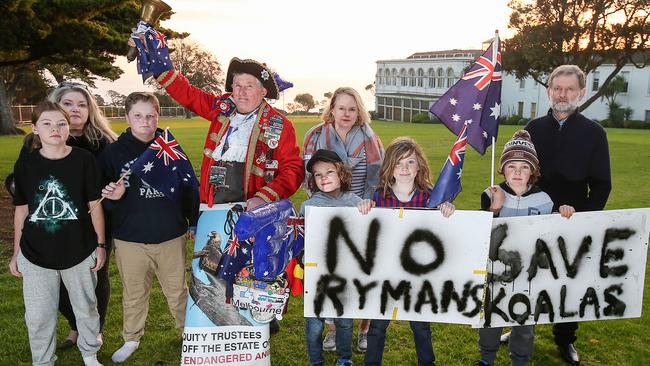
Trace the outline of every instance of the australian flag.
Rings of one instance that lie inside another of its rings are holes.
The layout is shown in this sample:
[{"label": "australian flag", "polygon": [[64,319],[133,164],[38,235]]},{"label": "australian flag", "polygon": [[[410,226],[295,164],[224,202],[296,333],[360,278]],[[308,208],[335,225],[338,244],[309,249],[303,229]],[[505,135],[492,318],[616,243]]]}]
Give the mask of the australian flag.
[{"label": "australian flag", "polygon": [[223,279],[226,283],[226,294],[227,302],[229,302],[233,295],[233,285],[237,275],[248,263],[251,259],[253,247],[253,244],[251,240],[240,240],[233,229],[225,247],[217,269],[217,276]]},{"label": "australian flag", "polygon": [[182,189],[185,187],[198,188],[198,181],[190,162],[187,156],[168,129],[161,133],[139,157],[131,166],[131,171],[149,185],[173,201],[178,202],[182,195]]},{"label": "australian flag", "polygon": [[461,181],[462,170],[468,137],[467,133],[469,124],[465,124],[462,128],[440,173],[432,191],[427,206],[430,208],[434,208],[445,202],[452,202],[462,190]]},{"label": "australian flag", "polygon": [[430,112],[434,114],[458,137],[466,125],[467,141],[478,152],[483,155],[492,141],[492,136],[496,139],[498,131],[498,118],[500,114],[502,70],[501,59],[499,48],[499,39],[497,35],[488,49],[476,61],[466,73],[430,108]]},{"label": "australian flag", "polygon": [[165,35],[159,32],[145,22],[141,21],[136,30],[131,36],[134,41],[139,52],[138,63],[138,73],[142,74],[143,82],[152,76],[156,76],[165,71],[171,70],[173,66],[169,56],[169,51]]}]

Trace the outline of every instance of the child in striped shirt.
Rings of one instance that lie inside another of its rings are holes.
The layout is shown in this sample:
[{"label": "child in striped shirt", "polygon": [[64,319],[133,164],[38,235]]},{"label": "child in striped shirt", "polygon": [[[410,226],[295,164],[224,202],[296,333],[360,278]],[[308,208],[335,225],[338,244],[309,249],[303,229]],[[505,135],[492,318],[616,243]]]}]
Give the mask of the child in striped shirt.
[{"label": "child in striped shirt", "polygon": [[[421,148],[412,138],[401,137],[394,140],[386,150],[386,155],[380,170],[380,184],[374,195],[373,199],[377,207],[425,208],[429,199],[430,191],[432,187],[428,162]],[[368,346],[365,357],[365,365],[381,365],[387,329],[391,320],[372,319],[368,333]],[[418,359],[418,365],[435,365],[435,357],[432,347],[432,343],[430,323],[426,322],[411,321],[410,325],[413,333]],[[453,204],[446,202],[438,206],[443,216],[448,217],[454,212],[455,208]]]}]

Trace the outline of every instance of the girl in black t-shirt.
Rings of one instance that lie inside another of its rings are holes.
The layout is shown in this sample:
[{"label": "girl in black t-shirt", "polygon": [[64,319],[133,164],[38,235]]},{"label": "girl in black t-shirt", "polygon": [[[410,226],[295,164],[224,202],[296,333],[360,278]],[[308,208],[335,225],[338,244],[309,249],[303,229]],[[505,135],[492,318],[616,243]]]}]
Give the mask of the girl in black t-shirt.
[{"label": "girl in black t-shirt", "polygon": [[[73,147],[77,147],[90,152],[97,158],[102,152],[106,146],[116,141],[117,135],[111,130],[109,122],[100,109],[96,100],[86,84],[74,82],[61,82],[48,96],[48,100],[56,103],[70,115],[70,132],[66,144]],[[111,230],[105,230],[106,248],[106,261],[102,269],[97,272],[97,285],[95,289],[97,301],[97,307],[100,317],[100,334],[104,327],[110,296],[109,261],[112,244]],[[66,349],[76,345],[78,334],[75,316],[65,286],[61,283],[59,302],[59,311],[67,320],[70,330],[66,337],[57,345],[57,349]],[[29,153],[32,149],[34,134],[30,133],[26,136],[19,156],[21,157]],[[105,228],[111,228],[111,213],[104,208]],[[14,183],[12,174],[9,182]]]},{"label": "girl in black t-shirt", "polygon": [[20,157],[14,166],[15,180],[14,252],[9,266],[12,275],[23,278],[23,294],[25,306],[25,319],[29,335],[33,364],[51,364],[57,359],[54,354],[60,279],[65,283],[77,320],[79,332],[78,347],[82,354],[85,365],[100,365],[95,356],[102,343],[98,338],[99,330],[99,318],[94,290],[97,281],[96,272],[103,266],[105,259],[104,217],[101,209],[87,211],[100,197],[101,177],[94,157],[86,151],[66,145],[70,126],[69,115],[55,103],[44,102],[35,109],[32,118],[35,145],[33,151]]}]

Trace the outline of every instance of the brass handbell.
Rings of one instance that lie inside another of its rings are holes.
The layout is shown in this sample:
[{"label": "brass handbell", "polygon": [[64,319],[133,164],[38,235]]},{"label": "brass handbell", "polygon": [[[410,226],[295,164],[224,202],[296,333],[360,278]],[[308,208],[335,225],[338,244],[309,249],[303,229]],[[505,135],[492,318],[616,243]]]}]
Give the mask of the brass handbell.
[{"label": "brass handbell", "polygon": [[[141,16],[141,20],[153,26],[156,25],[155,24],[163,13],[168,12],[172,10],[170,6],[163,1],[159,0],[141,0],[142,8]],[[130,62],[134,60],[138,54],[137,48],[131,46],[127,54],[127,60]]]}]

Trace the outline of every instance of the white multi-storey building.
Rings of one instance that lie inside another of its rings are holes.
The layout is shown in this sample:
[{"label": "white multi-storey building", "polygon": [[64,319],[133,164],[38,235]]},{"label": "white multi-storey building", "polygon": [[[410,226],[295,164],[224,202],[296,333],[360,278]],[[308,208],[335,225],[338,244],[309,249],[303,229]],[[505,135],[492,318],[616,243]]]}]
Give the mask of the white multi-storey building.
[{"label": "white multi-storey building", "polygon": [[[377,61],[376,86],[376,110],[378,119],[405,121],[410,122],[413,116],[419,113],[428,113],[429,108],[452,85],[463,75],[465,71],[483,51],[477,50],[451,50],[415,53],[405,59],[383,60]],[[512,74],[505,73],[503,77],[501,115],[505,117],[517,115],[527,118],[534,118],[548,111],[549,105],[545,87],[535,82],[532,78],[518,79]],[[617,96],[616,100],[621,106],[632,110],[631,119],[650,121],[650,66],[639,69],[632,65],[626,65],[619,73],[627,82],[627,90]],[[585,98],[592,96],[602,84],[603,80],[610,74],[615,66],[606,64],[599,67],[587,76],[587,93]],[[583,111],[587,117],[598,120],[607,119],[608,111],[607,100],[600,98]]]},{"label": "white multi-storey building", "polygon": [[457,81],[464,71],[483,52],[479,50],[449,50],[447,51],[440,51],[416,53],[406,59],[386,60],[377,61],[376,88],[376,111],[379,119],[405,121],[410,122],[413,116],[419,113],[427,113],[432,103],[444,94],[447,89]]}]

